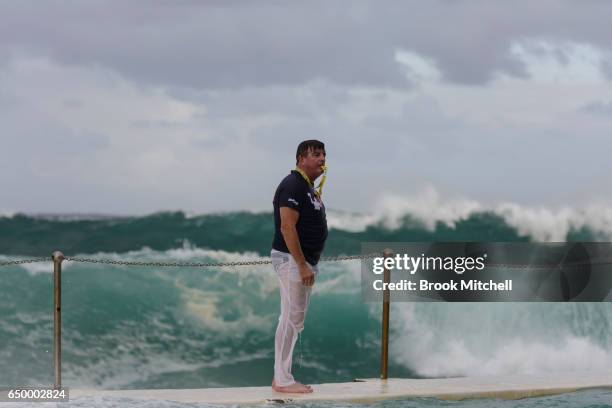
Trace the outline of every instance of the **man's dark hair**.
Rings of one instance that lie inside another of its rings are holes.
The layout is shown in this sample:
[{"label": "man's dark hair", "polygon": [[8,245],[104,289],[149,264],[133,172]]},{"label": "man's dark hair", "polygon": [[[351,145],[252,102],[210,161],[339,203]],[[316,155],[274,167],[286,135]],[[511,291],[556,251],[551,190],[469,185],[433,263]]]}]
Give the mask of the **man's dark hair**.
[{"label": "man's dark hair", "polygon": [[296,166],[299,162],[299,156],[306,156],[310,150],[314,150],[319,149],[326,150],[323,142],[316,140],[307,140],[300,143],[297,148],[296,157]]}]

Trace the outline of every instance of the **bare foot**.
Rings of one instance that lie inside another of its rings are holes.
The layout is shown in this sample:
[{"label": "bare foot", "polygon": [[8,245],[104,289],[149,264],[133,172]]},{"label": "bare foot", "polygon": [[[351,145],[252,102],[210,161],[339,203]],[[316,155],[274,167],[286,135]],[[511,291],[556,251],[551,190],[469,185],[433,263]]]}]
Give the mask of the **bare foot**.
[{"label": "bare foot", "polygon": [[272,382],[272,389],[277,392],[290,393],[312,393],[313,391],[312,387],[297,382],[293,384],[286,386],[276,386],[274,379]]}]

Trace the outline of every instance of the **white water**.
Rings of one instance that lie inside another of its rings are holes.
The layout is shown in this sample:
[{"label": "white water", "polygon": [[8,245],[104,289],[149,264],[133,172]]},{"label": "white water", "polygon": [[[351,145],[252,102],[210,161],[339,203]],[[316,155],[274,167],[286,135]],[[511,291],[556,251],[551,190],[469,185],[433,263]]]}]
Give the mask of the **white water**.
[{"label": "white water", "polygon": [[414,195],[384,195],[375,207],[376,211],[366,214],[346,213],[334,211],[328,211],[328,223],[330,227],[355,232],[364,231],[368,226],[381,224],[390,229],[396,229],[401,226],[402,218],[408,214],[429,230],[434,230],[437,222],[441,222],[451,227],[458,221],[466,219],[475,212],[490,212],[499,216],[509,225],[515,228],[519,234],[528,236],[539,242],[556,242],[565,241],[568,232],[586,227],[603,239],[612,239],[612,207],[602,203],[594,203],[584,208],[574,208],[566,206],[555,208],[521,206],[514,203],[501,203],[494,205],[485,205],[470,199],[458,197],[442,197],[434,188],[430,187]]},{"label": "white water", "polygon": [[421,376],[438,377],[513,374],[530,374],[563,371],[594,370],[598,371],[608,369],[612,363],[612,304],[602,303],[396,303],[392,308],[394,335],[392,346],[395,360],[413,369]]}]

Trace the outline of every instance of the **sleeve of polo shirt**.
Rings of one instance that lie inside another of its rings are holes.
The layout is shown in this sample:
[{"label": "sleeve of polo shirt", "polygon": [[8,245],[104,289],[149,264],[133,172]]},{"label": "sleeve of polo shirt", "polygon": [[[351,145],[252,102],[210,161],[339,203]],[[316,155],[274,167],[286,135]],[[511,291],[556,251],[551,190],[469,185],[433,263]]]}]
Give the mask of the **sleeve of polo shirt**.
[{"label": "sleeve of polo shirt", "polygon": [[292,185],[286,185],[279,193],[278,202],[280,207],[288,207],[299,211],[304,204],[300,201],[304,198],[300,197],[299,190],[296,186]]}]

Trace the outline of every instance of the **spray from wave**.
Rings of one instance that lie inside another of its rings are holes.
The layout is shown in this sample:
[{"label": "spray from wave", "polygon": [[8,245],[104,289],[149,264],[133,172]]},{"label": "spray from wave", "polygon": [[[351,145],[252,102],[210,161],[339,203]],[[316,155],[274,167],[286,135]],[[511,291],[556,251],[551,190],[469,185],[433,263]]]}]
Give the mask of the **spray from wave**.
[{"label": "spray from wave", "polygon": [[574,233],[588,233],[596,240],[604,240],[612,238],[612,208],[603,203],[595,203],[581,209],[575,209],[567,206],[563,206],[555,209],[543,207],[529,207],[511,203],[502,203],[491,206],[486,206],[476,201],[462,198],[444,199],[434,188],[430,187],[414,196],[385,195],[375,207],[375,211],[369,214],[333,212],[329,220],[330,227],[353,232],[361,232],[370,227],[381,225],[390,230],[398,230],[406,227],[407,218],[429,231],[435,231],[441,224],[451,228],[457,228],[458,224],[480,215],[491,215],[497,217],[508,226],[514,229],[519,236],[527,236],[532,240],[540,242],[563,242]]},{"label": "spray from wave", "polygon": [[591,370],[606,370],[612,361],[612,305],[605,303],[505,303],[501,304],[493,303],[418,303],[414,304],[395,304],[393,311],[398,318],[396,326],[396,341],[404,346],[397,349],[397,359],[423,377],[441,377],[475,375],[529,374],[559,371],[569,372]]}]

